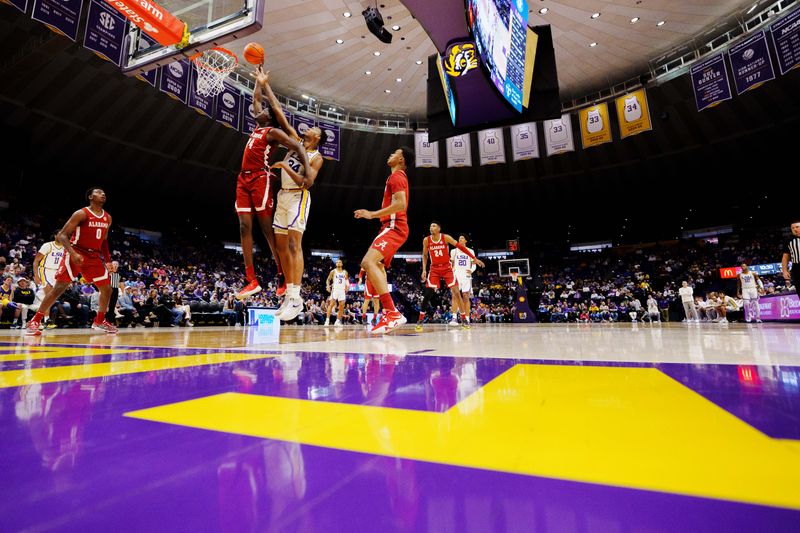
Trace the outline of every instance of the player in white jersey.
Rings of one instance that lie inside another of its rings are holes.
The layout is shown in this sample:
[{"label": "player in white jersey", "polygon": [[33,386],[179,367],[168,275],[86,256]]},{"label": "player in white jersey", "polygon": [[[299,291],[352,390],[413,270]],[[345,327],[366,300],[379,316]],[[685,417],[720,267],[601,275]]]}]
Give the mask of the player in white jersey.
[{"label": "player in white jersey", "polygon": [[327,311],[326,319],[324,325],[328,326],[333,307],[338,303],[337,319],[334,325],[338,326],[342,325],[341,321],[344,309],[349,282],[349,277],[348,273],[343,267],[343,261],[340,259],[336,261],[336,268],[331,271],[326,281],[326,287],[330,295]]},{"label": "player in white jersey", "polygon": [[[471,277],[477,266],[470,256],[456,248],[452,248],[450,257],[458,286],[461,292],[466,324],[470,323],[470,300],[472,288]],[[461,245],[466,247],[467,239],[465,235],[461,234],[457,240]],[[456,317],[457,309],[455,304],[453,304],[453,320],[450,325],[457,325],[457,321]],[[468,249],[474,256],[474,250],[468,248]]]},{"label": "player in white jersey", "polygon": [[740,272],[737,278],[738,292],[738,296],[744,299],[744,307],[748,309],[749,313],[746,318],[746,322],[750,322],[754,316],[757,323],[761,323],[760,314],[759,295],[763,293],[763,285],[757,273],[750,271],[747,264],[742,263]]},{"label": "player in white jersey", "polygon": [[[38,306],[44,298],[52,289],[56,284],[55,276],[64,255],[64,247],[57,240],[53,240],[42,245],[39,249],[34,259],[33,268],[36,297],[34,305]],[[42,309],[46,322],[45,327],[50,328],[55,327],[55,323],[49,322],[49,309]]]},{"label": "player in white jersey", "polygon": [[311,200],[309,190],[313,185],[324,160],[318,150],[319,143],[324,143],[324,134],[320,128],[314,127],[307,130],[304,135],[303,145],[311,168],[307,174],[296,151],[290,150],[283,161],[273,164],[271,169],[281,169],[281,188],[277,196],[277,205],[273,221],[273,228],[276,235],[276,243],[287,285],[285,299],[276,315],[280,320],[289,321],[297,317],[303,309],[303,302],[300,293],[304,263],[302,248],[302,236],[307,223]]}]

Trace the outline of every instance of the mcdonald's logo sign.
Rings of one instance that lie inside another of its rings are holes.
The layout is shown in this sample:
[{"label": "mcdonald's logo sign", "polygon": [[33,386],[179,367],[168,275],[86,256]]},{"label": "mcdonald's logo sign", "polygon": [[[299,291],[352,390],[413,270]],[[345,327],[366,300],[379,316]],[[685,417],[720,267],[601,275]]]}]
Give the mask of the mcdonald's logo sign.
[{"label": "mcdonald's logo sign", "polygon": [[739,273],[740,273],[741,269],[740,267],[727,267],[720,269],[720,277],[723,279],[729,279],[736,278]]}]

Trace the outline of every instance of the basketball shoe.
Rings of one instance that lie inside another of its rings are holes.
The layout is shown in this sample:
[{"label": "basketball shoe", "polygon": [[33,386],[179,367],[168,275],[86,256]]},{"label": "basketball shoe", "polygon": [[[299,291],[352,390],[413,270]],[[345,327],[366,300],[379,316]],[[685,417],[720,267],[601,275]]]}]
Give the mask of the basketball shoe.
[{"label": "basketball shoe", "polygon": [[287,287],[284,276],[279,276],[279,282],[278,287],[276,291],[276,295],[280,297],[284,295],[286,293]]},{"label": "basketball shoe", "polygon": [[286,306],[282,312],[276,315],[277,318],[282,321],[290,321],[294,319],[303,311],[304,305],[302,298],[298,297],[291,297],[287,296],[285,300]]},{"label": "basketball shoe", "polygon": [[380,319],[376,326],[369,332],[372,334],[383,334],[388,333],[401,326],[407,322],[407,320],[397,309],[392,311],[386,311],[382,314]]},{"label": "basketball shoe", "polygon": [[251,281],[237,293],[236,298],[239,300],[243,300],[255,294],[259,293],[262,289],[259,283],[256,279],[254,279]]},{"label": "basketball shoe", "polygon": [[102,331],[109,334],[114,334],[118,333],[117,327],[111,324],[107,321],[103,321],[102,323],[94,322],[92,324],[91,329]]},{"label": "basketball shoe", "polygon": [[38,336],[42,334],[40,330],[41,326],[41,321],[33,319],[29,321],[25,329],[25,335],[30,336]]}]

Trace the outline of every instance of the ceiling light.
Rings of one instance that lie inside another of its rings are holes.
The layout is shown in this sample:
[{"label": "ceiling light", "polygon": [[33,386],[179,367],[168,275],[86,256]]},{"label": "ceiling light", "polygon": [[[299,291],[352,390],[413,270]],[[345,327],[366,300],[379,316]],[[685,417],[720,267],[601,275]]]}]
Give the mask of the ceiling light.
[{"label": "ceiling light", "polygon": [[365,75],[371,75],[371,71],[367,70],[366,72],[365,70]]},{"label": "ceiling light", "polygon": [[631,24],[634,24],[640,20],[640,18],[638,17],[633,17],[630,21]]},{"label": "ceiling light", "polygon": [[591,47],[595,47],[597,46],[597,42],[591,42],[589,46]]},{"label": "ceiling light", "polygon": [[664,25],[665,25],[666,21],[662,21],[664,20],[657,22],[657,26],[660,27]]},{"label": "ceiling light", "polygon": [[376,56],[376,57],[381,55],[381,52],[380,51],[377,51],[373,52],[373,55]]},{"label": "ceiling light", "polygon": [[423,63],[422,60],[418,60],[415,62],[417,65],[421,65]]},{"label": "ceiling light", "polygon": [[343,15],[346,18],[350,18],[352,16],[350,12],[344,12]]},{"label": "ceiling light", "polygon": [[756,8],[758,4],[757,2],[750,7],[746,13],[749,14],[751,14]]},{"label": "ceiling light", "polygon": [[398,25],[393,25],[391,30],[398,31],[402,28]]},{"label": "ceiling light", "polygon": [[302,94],[301,96],[303,99],[307,99],[310,97],[306,94]]},{"label": "ceiling light", "polygon": [[544,7],[539,10],[539,13],[543,15],[547,13],[549,11],[547,7]]},{"label": "ceiling light", "polygon": [[336,110],[336,108],[334,107],[330,107],[329,110],[333,112],[337,111]]},{"label": "ceiling light", "polygon": [[596,12],[591,15],[591,19],[595,19],[599,18],[601,14],[598,12]]},{"label": "ceiling light", "polygon": [[385,93],[389,94],[390,92],[391,94],[391,90],[389,89],[385,89]]},{"label": "ceiling light", "polygon": [[336,39],[336,43],[339,44],[343,44],[344,41],[341,39]]},{"label": "ceiling light", "polygon": [[400,77],[396,78],[396,82],[400,83],[401,81],[402,83],[402,78],[398,78]]}]

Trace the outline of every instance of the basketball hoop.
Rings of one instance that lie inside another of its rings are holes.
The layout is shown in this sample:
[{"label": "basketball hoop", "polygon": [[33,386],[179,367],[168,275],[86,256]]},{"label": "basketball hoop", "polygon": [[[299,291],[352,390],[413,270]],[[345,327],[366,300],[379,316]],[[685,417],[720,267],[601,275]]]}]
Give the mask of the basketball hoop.
[{"label": "basketball hoop", "polygon": [[220,93],[224,88],[224,81],[238,64],[238,59],[235,54],[224,48],[220,47],[215,47],[195,55],[190,58],[196,69],[197,74],[196,87],[196,91],[199,95],[207,97],[213,97]]},{"label": "basketball hoop", "polygon": [[512,272],[514,271],[510,272],[510,276],[512,280],[512,283],[515,284],[518,282],[519,272]]}]

